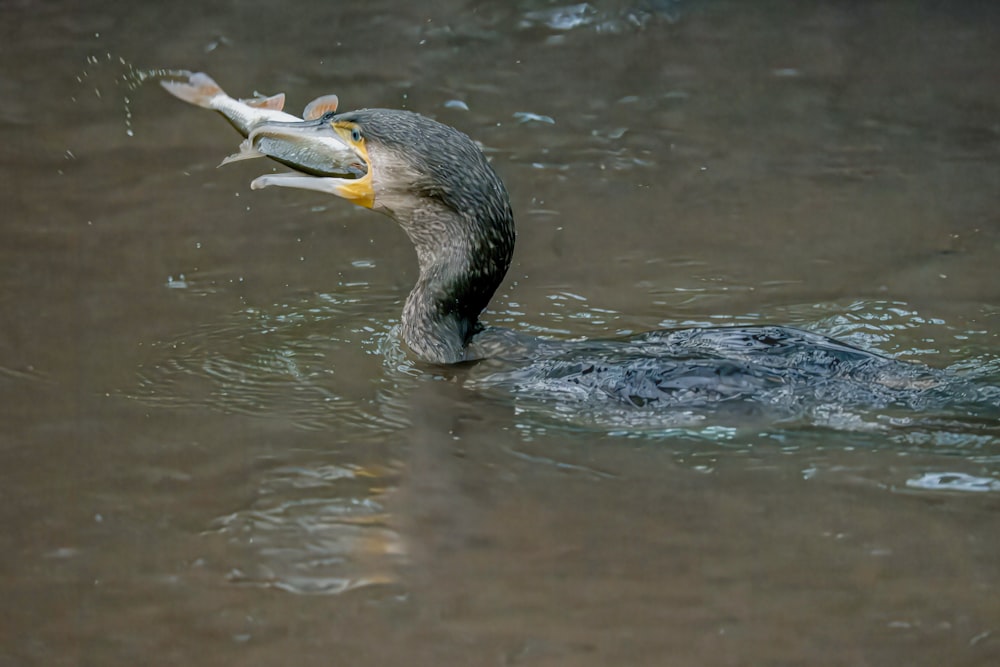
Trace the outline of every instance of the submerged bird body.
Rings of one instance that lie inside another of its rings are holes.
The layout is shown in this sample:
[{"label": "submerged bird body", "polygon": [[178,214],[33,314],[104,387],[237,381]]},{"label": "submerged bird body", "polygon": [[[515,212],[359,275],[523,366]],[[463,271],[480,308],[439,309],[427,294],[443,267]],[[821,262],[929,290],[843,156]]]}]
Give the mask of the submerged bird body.
[{"label": "submerged bird body", "polygon": [[[796,410],[801,402],[920,406],[947,383],[943,372],[897,361],[823,336],[785,327],[748,327],[656,331],[625,339],[571,342],[540,339],[506,329],[483,327],[479,319],[510,266],[515,236],[513,216],[505,186],[476,144],[462,132],[413,112],[384,109],[366,109],[343,113],[328,113],[308,123],[264,122],[250,130],[267,134],[282,162],[306,174],[262,175],[251,184],[254,189],[275,185],[324,191],[388,215],[402,227],[415,247],[420,275],[403,308],[401,338],[420,360],[440,365],[479,360],[474,380],[482,385],[508,387],[523,394],[606,401],[630,408],[677,410],[738,402]],[[306,164],[294,161],[283,147],[313,144],[321,133],[330,146],[317,145]]]},{"label": "submerged bird body", "polygon": [[[777,419],[795,418],[813,412],[817,406],[920,407],[964,398],[944,372],[916,364],[905,363],[810,332],[784,326],[759,326],[658,330],[624,338],[575,341],[556,341],[533,338],[506,330],[487,328],[473,341],[472,348],[487,352],[473,376],[472,385],[509,389],[521,396],[542,401],[555,398],[563,405],[616,406],[645,413],[645,418],[628,417],[631,426],[664,424],[664,414],[672,413],[672,422],[703,418],[706,413],[759,411]],[[680,413],[696,409],[697,415]]]}]

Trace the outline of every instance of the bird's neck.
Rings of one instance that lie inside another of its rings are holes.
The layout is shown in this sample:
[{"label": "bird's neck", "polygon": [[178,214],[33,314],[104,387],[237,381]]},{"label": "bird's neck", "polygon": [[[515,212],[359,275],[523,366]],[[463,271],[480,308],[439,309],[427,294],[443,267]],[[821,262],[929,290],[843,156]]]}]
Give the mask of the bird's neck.
[{"label": "bird's neck", "polygon": [[402,225],[409,235],[417,251],[420,275],[404,306],[401,327],[403,339],[414,353],[424,361],[443,364],[457,363],[466,359],[466,348],[471,338],[480,328],[478,319],[502,281],[511,261],[514,243],[513,215],[507,205],[495,210],[470,211],[460,214],[448,209],[424,213],[424,219],[411,220]]}]

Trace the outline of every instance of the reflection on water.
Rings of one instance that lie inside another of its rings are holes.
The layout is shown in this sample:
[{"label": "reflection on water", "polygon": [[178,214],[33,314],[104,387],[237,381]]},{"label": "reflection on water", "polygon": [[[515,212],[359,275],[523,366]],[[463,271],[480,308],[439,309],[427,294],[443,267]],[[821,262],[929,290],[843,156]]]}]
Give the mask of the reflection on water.
[{"label": "reflection on water", "polygon": [[214,521],[208,534],[222,536],[233,548],[231,568],[225,577],[235,583],[276,588],[297,594],[338,594],[360,587],[393,583],[397,577],[396,569],[406,554],[402,539],[391,523],[383,497],[396,472],[324,463],[282,466],[269,470],[259,483],[258,496],[249,507],[235,511]]}]

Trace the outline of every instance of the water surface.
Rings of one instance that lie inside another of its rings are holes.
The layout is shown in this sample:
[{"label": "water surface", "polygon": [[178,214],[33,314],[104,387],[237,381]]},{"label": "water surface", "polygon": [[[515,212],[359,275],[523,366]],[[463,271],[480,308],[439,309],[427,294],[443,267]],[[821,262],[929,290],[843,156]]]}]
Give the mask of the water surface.
[{"label": "water surface", "polygon": [[476,391],[409,358],[393,330],[417,267],[406,238],[389,220],[313,192],[248,190],[263,161],[214,168],[239,142],[223,121],[138,82],[147,69],[206,70],[233,94],[286,92],[293,112],[317,95],[336,91],[343,107],[406,107],[455,125],[482,143],[511,192],[520,231],[514,264],[486,319],[522,331],[567,338],[625,335],[657,327],[775,323],[793,325],[994,385],[999,372],[1000,54],[997,7],[984,2],[531,2],[505,4],[368,2],[187,4],[8,2],[2,6],[0,298],[0,490],[0,665],[182,664],[631,665],[988,665],[1000,662],[1000,434],[991,412],[973,409],[931,429],[884,421],[875,430],[832,407],[825,424],[704,423],[695,428],[629,429],[493,392]]}]

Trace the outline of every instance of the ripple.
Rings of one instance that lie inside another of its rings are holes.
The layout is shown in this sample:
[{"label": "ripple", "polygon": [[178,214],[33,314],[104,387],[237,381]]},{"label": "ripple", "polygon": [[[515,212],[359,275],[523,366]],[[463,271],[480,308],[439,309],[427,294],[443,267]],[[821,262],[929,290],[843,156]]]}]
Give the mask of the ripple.
[{"label": "ripple", "polygon": [[599,33],[617,34],[644,29],[651,26],[657,21],[675,22],[679,19],[678,0],[646,0],[639,2],[629,3],[627,7],[619,11],[608,11],[586,2],[561,5],[534,10],[526,11],[521,18],[519,27],[523,30],[542,28],[561,33],[587,28]]},{"label": "ripple", "polygon": [[398,429],[406,425],[405,411],[394,407],[402,395],[397,381],[407,379],[407,374],[381,372],[379,364],[371,364],[359,373],[358,363],[366,364],[362,349],[384,346],[384,340],[395,336],[393,326],[369,317],[373,305],[380,297],[362,293],[366,286],[347,287],[345,293],[312,295],[294,303],[278,304],[268,308],[248,308],[186,333],[173,340],[152,343],[153,356],[140,367],[138,385],[125,395],[135,400],[162,408],[209,408],[228,413],[238,413],[289,421],[298,428],[318,430],[351,425],[366,430]]},{"label": "ripple", "polygon": [[[335,294],[320,294],[265,309],[246,309],[177,338],[153,345],[157,355],[141,367],[139,384],[129,397],[161,407],[201,407],[286,421],[298,428],[317,430],[350,427],[369,433],[382,433],[408,426],[407,398],[424,372],[401,342],[394,324],[371,318],[372,302],[387,301],[374,312],[395,311],[395,298],[370,294],[367,284],[357,284]],[[984,354],[973,364],[942,371],[899,364],[905,386],[892,385],[893,379],[850,384],[850,394],[837,398],[837,387],[830,380],[804,397],[802,385],[771,383],[764,399],[667,408],[621,404],[603,384],[565,382],[562,371],[531,375],[519,362],[510,367],[489,361],[467,370],[465,386],[514,407],[520,424],[558,423],[617,434],[668,436],[680,434],[715,441],[808,427],[858,434],[879,434],[901,446],[957,451],[992,447],[1000,437],[996,416],[1000,409],[999,358]],[[899,301],[857,301],[845,305],[827,304],[788,307],[778,312],[734,317],[730,323],[758,323],[763,319],[791,320],[804,329],[834,336],[862,348],[888,350],[891,357],[912,351],[907,339],[929,327],[953,330],[946,322],[926,317]],[[596,341],[544,342],[524,334],[554,334],[563,340],[583,323],[594,329],[620,329],[619,313],[591,307],[583,295],[564,290],[550,292],[544,330],[526,323],[516,303],[489,318],[516,328],[505,334],[530,340],[527,358],[556,354],[568,344],[586,347]],[[573,359],[556,359],[549,366],[570,364],[564,371],[576,378]],[[652,337],[636,351],[647,356],[660,338]],[[596,363],[616,365],[598,354]],[[654,369],[638,368],[642,378]]]},{"label": "ripple", "polygon": [[48,383],[50,380],[45,374],[40,372],[32,365],[27,365],[21,368],[16,368],[0,365],[0,376],[8,377],[12,379],[43,383]]}]

